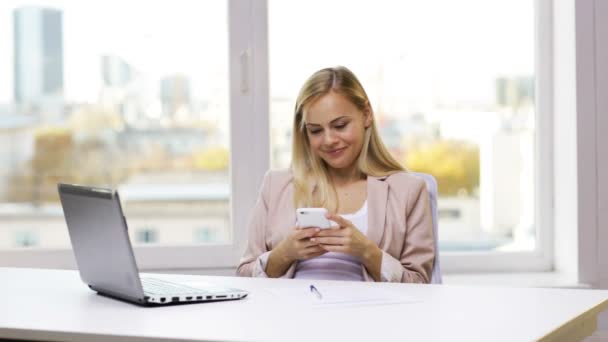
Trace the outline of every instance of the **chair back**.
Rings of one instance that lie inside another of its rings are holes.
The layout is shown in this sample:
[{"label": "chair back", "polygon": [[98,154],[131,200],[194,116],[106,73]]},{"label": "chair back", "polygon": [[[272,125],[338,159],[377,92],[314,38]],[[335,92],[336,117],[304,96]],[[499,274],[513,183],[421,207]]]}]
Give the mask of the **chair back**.
[{"label": "chair back", "polygon": [[436,179],[432,175],[423,173],[411,172],[409,173],[421,178],[426,182],[427,190],[429,194],[430,200],[430,205],[432,216],[432,220],[434,239],[435,255],[434,262],[431,279],[431,283],[436,284],[442,284],[442,279],[439,261],[438,233],[437,196],[438,191]]}]

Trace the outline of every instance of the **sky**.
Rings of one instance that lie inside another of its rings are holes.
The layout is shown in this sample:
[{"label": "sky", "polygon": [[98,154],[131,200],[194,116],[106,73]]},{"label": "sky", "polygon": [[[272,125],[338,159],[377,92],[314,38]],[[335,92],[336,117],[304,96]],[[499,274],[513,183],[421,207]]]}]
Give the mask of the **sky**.
[{"label": "sky", "polygon": [[12,9],[24,5],[34,5],[61,9],[63,13],[64,35],[64,73],[66,99],[77,101],[90,101],[96,99],[101,81],[100,58],[101,54],[116,54],[147,75],[155,84],[163,76],[179,73],[190,75],[196,80],[206,79],[219,72],[227,74],[227,9],[225,1],[207,1],[203,2],[176,0],[171,1],[142,3],[134,1],[105,1],[101,2],[87,1],[25,1],[3,0],[0,4],[0,51],[11,51],[7,54],[0,54],[0,74],[10,76],[0,78],[0,102],[12,101],[13,65],[13,45]]},{"label": "sky", "polygon": [[[396,1],[316,0],[300,1],[268,0],[271,96],[295,97],[300,86],[311,73],[323,67],[339,64],[349,66],[364,82],[372,98],[382,101],[397,110],[403,110],[404,103],[413,108],[426,106],[440,97],[442,101],[486,102],[494,97],[493,79],[501,75],[532,75],[534,66],[533,0],[460,0]],[[64,14],[64,62],[66,99],[74,101],[92,101],[96,98],[101,81],[99,55],[116,53],[149,77],[151,84],[157,84],[161,76],[178,73],[189,75],[199,92],[205,92],[210,83],[227,85],[227,1],[193,1],[179,0],[142,3],[138,1],[29,1],[3,0],[0,4],[0,51],[9,51],[0,55],[0,102],[12,101],[12,39],[12,8],[25,5],[39,5],[62,9]],[[214,78],[221,81],[208,82]]]},{"label": "sky", "polygon": [[[382,67],[383,89],[372,89],[371,93],[382,91],[384,97],[399,97],[398,101],[412,103],[433,96],[471,101],[494,98],[493,82],[498,75],[532,75],[534,67],[534,2],[529,0],[476,0],[374,1],[316,0],[292,2],[277,0],[269,0],[271,51],[270,55],[272,91],[294,94],[309,74],[320,68],[337,64],[346,65],[364,80],[374,81]],[[298,82],[283,83],[282,78],[286,74],[297,75]],[[278,45],[281,49],[271,49]]]}]

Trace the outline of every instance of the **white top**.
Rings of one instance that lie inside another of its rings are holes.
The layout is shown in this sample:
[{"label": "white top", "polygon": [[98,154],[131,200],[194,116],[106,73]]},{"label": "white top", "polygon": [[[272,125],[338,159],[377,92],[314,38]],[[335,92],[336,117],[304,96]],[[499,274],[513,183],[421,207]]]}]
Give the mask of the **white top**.
[{"label": "white top", "polygon": [[587,335],[595,330],[595,321],[598,313],[608,308],[608,290],[520,288],[353,282],[337,282],[318,280],[313,283],[322,291],[331,285],[346,286],[352,291],[373,288],[378,290],[395,291],[405,296],[418,299],[418,303],[400,303],[388,305],[359,305],[311,308],[287,297],[276,295],[272,290],[283,288],[303,291],[303,295],[310,295],[310,280],[237,277],[216,277],[154,274],[156,278],[185,281],[192,285],[203,282],[243,289],[251,293],[246,299],[236,301],[147,308],[97,295],[84,284],[76,271],[8,268],[0,268],[0,339],[19,339],[53,341],[141,341],[147,338],[156,341],[314,341],[462,341],[475,342],[530,341],[544,338],[569,341],[580,340],[574,333],[588,328]]},{"label": "white top", "polygon": [[[360,281],[364,281],[360,258],[343,253],[331,252],[326,253],[326,254],[306,260],[299,261],[296,266],[294,278],[307,279],[341,280]],[[367,199],[361,208],[356,212],[352,214],[344,214],[340,216],[352,222],[355,227],[365,235],[368,229],[368,220]]]}]

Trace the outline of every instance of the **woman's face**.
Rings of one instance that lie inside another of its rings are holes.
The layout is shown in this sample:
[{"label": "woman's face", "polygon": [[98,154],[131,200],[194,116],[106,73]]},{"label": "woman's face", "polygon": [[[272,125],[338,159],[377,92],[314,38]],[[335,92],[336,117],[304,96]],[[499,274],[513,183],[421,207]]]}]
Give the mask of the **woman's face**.
[{"label": "woman's face", "polygon": [[333,92],[329,92],[304,108],[303,115],[305,126],[305,131],[310,143],[311,150],[331,167],[335,169],[343,169],[351,167],[356,161],[361,151],[364,139],[365,129],[371,125],[371,112],[368,110],[364,112],[360,110],[343,95]]}]

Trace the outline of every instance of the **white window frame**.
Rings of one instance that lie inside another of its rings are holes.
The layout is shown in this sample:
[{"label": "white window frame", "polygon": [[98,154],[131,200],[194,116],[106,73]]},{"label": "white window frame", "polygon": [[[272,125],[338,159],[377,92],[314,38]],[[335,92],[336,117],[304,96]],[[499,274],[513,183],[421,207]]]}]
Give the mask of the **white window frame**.
[{"label": "white window frame", "polygon": [[[136,258],[140,270],[234,268],[245,247],[247,219],[257,197],[258,188],[265,172],[269,166],[269,154],[266,150],[269,145],[269,134],[267,114],[268,100],[267,32],[264,25],[267,11],[265,1],[245,0],[228,0],[229,57],[230,99],[230,134],[231,226],[231,239],[226,243],[179,246],[140,246],[134,247]],[[71,249],[41,249],[0,250],[0,266],[19,267],[61,268],[76,269],[76,263]]]},{"label": "white window frame", "polygon": [[608,156],[603,148],[608,144],[608,138],[600,132],[608,131],[608,100],[605,95],[608,91],[608,28],[608,23],[604,19],[608,14],[608,4],[603,0],[553,0],[553,11],[555,35],[554,44],[554,115],[555,133],[554,146],[555,150],[554,183],[555,224],[554,229],[555,271],[571,279],[570,284],[579,284],[596,288],[608,288],[608,253],[605,247],[608,243],[608,215],[606,209],[608,202]]},{"label": "white window frame", "polygon": [[[554,246],[553,242],[554,214],[553,202],[554,198],[554,161],[553,140],[554,136],[553,113],[553,57],[553,45],[554,33],[552,15],[553,8],[552,0],[535,0],[535,32],[536,40],[535,69],[536,119],[535,146],[535,211],[536,247],[535,251],[509,252],[446,252],[439,255],[443,273],[506,272],[551,271],[554,267]],[[438,233],[441,234],[441,226]]]}]

